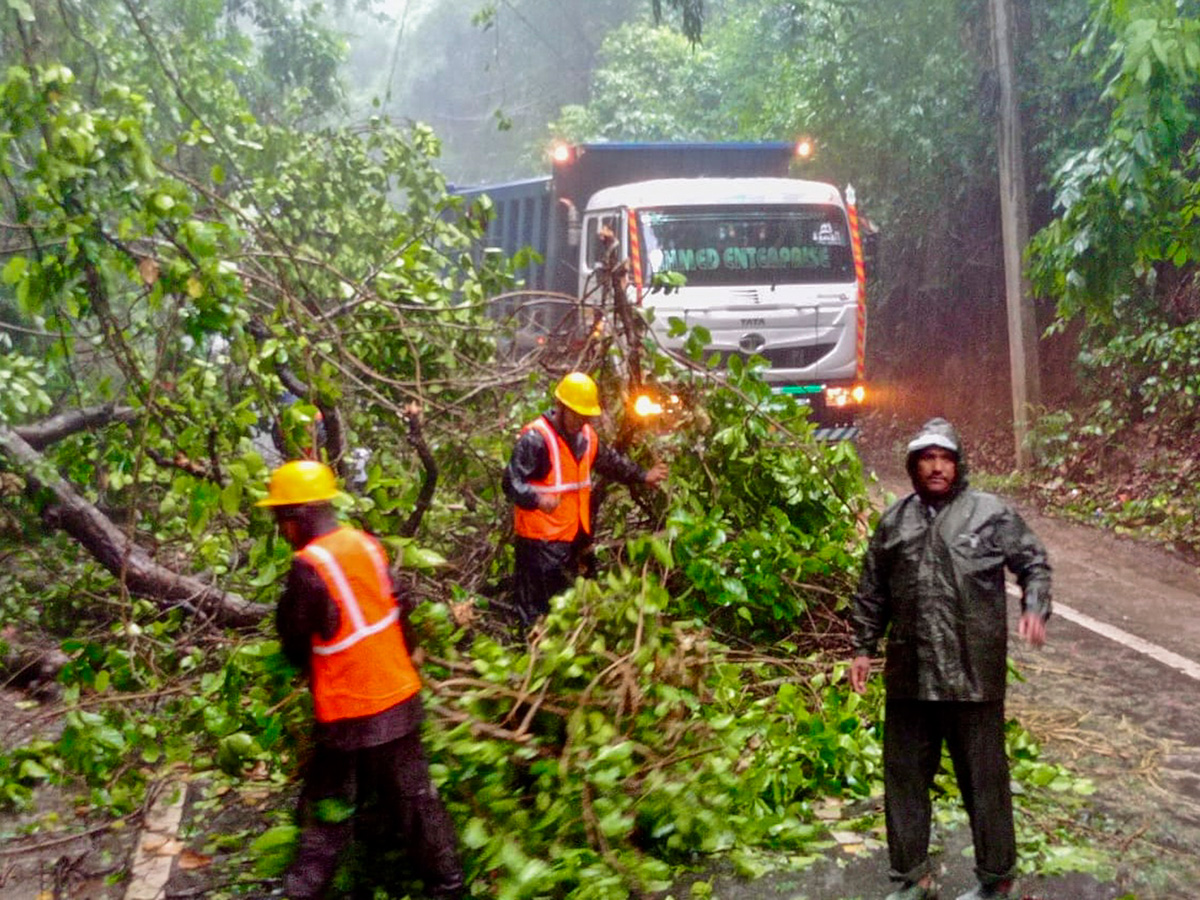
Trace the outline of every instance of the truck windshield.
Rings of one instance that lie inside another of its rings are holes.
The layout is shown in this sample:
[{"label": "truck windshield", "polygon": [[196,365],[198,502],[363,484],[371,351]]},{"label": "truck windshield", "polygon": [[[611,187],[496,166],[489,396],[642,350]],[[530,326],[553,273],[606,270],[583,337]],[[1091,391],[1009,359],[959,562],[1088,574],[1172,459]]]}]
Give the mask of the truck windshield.
[{"label": "truck windshield", "polygon": [[688,285],[723,286],[762,284],[836,283],[855,280],[846,216],[839,207],[826,205],[782,206],[708,206],[642,209],[638,215],[648,273],[671,271],[686,275]]}]

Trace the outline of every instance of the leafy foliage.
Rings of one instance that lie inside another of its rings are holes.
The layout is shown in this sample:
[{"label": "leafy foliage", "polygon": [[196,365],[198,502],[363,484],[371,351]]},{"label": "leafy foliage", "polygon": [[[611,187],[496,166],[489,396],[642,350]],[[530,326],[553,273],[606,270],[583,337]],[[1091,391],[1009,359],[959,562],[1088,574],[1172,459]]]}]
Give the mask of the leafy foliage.
[{"label": "leafy foliage", "polygon": [[695,47],[672,27],[647,28],[643,23],[622,25],[607,36],[600,50],[599,66],[593,78],[593,100],[586,105],[568,105],[562,109],[558,120],[550,126],[552,132],[566,141],[605,140],[636,141],[692,140],[703,138],[721,128],[721,96],[723,89],[712,51]]},{"label": "leafy foliage", "polygon": [[[5,777],[1,785],[5,802],[20,807],[32,801],[31,788],[44,781],[84,787],[88,806],[120,816],[141,809],[147,784],[173,767],[283,782],[286,772],[280,765],[287,730],[293,740],[304,732],[307,715],[304,704],[280,703],[290,695],[293,671],[285,664],[274,642],[254,641],[229,648],[229,652],[207,657],[201,647],[179,642],[186,637],[179,614],[166,620],[153,616],[145,603],[134,620],[119,628],[124,642],[114,641],[111,635],[69,639],[62,644],[72,660],[60,675],[67,709],[64,726],[56,741],[35,741],[0,757]],[[140,698],[154,698],[152,703],[134,702]]]},{"label": "leafy foliage", "polygon": [[[1194,467],[1194,436],[1198,427],[1196,367],[1200,360],[1197,212],[1197,88],[1200,36],[1195,5],[1137,2],[1098,4],[1078,53],[1092,61],[1109,117],[1103,134],[1065,159],[1055,175],[1058,217],[1034,237],[1030,250],[1030,271],[1036,288],[1057,300],[1058,330],[1081,322],[1080,380],[1087,393],[1082,408],[1050,417],[1046,432],[1038,438],[1045,455],[1041,483],[1055,487],[1046,493],[1054,505],[1120,529],[1147,533],[1180,547],[1197,547],[1193,497],[1177,473]],[[1129,447],[1141,447],[1138,461],[1130,460]],[[1180,438],[1175,449],[1167,436]]]},{"label": "leafy foliage", "polygon": [[[256,120],[246,99],[221,80],[201,108],[176,91],[168,61],[137,86],[107,79],[99,92],[59,62],[9,68],[4,77],[6,127],[0,141],[7,205],[16,223],[2,277],[25,355],[5,355],[2,377],[12,388],[3,411],[15,427],[47,409],[115,402],[136,411],[134,426],[73,437],[48,452],[89,498],[138,511],[140,533],[224,576],[232,550],[250,531],[256,542],[248,557],[256,568],[270,557],[263,521],[243,521],[243,499],[275,451],[266,440],[286,372],[303,381],[310,406],[346,401],[348,439],[371,443],[391,466],[392,444],[373,432],[383,418],[400,419],[403,405],[428,393],[435,409],[458,390],[450,379],[455,368],[493,353],[480,302],[505,276],[478,272],[465,251],[471,222],[450,223],[444,182],[431,164],[438,143],[426,129],[403,132],[378,119],[359,129],[308,133]],[[204,74],[229,68],[230,43],[210,40],[220,20],[214,8],[205,19],[197,10],[173,48],[181,66]],[[148,45],[133,42],[127,55],[111,53],[110,66],[130,75]],[[148,99],[155,94],[177,100],[167,115]],[[167,49],[150,39],[149,46],[162,61]],[[405,338],[409,328],[421,331],[421,341]],[[269,570],[249,586],[269,584]]]},{"label": "leafy foliage", "polygon": [[[97,813],[123,816],[139,809],[148,786],[179,765],[212,783],[200,809],[219,807],[223,788],[255,784],[280,802],[305,753],[309,700],[260,629],[215,630],[185,605],[148,603],[63,536],[47,536],[57,514],[36,478],[60,475],[153,559],[255,598],[271,599],[290,555],[265,518],[247,513],[277,452],[268,434],[277,425],[288,454],[311,446],[318,421],[371,452],[360,491],[345,501],[346,518],[383,535],[397,536],[421,489],[401,430],[409,402],[420,402],[441,487],[416,536],[388,540],[427,602],[420,612],[434,712],[427,737],[438,781],[460,825],[477,892],[502,896],[626,897],[631,889],[656,889],[696,854],[729,850],[751,871],[750,849],[819,849],[811,803],[826,794],[865,798],[877,788],[879,696],[846,693],[838,666],[816,652],[814,630],[834,648],[868,509],[853,448],[814,444],[804,411],[734,362],[724,387],[705,379],[699,352],[685,369],[654,357],[654,377],[690,403],[677,430],[634,438],[634,455],[672,455],[671,495],[660,503],[618,498],[604,510],[606,575],[562,596],[532,642],[514,644],[502,637],[482,595],[506,567],[499,470],[512,435],[545,398],[545,374],[508,369],[495,359],[496,326],[484,316],[486,299],[511,282],[508,263],[479,264],[466,252],[480,224],[447,195],[432,131],[373,118],[351,128],[330,125],[342,41],[302,5],[274,2],[33,5],[11,0],[3,39],[7,58],[0,151],[4,211],[0,428],[30,430],[48,413],[95,407],[123,412],[39,448],[45,464],[25,472],[4,458],[1,534],[17,548],[0,580],[4,617],[62,646],[63,732],[0,754],[0,803],[29,805],[39,784],[77,785]],[[889,39],[869,71],[843,64],[844,28],[866,47],[889,32],[870,6],[762,2],[715,7],[729,30],[697,50],[662,30],[625,31],[605,52],[613,73],[596,108],[576,111],[580,136],[610,118],[641,136],[703,135],[720,126],[747,137],[816,126],[862,154],[818,160],[826,173],[843,174],[874,154],[865,123],[897,105],[910,111],[886,136],[912,156],[870,171],[879,193],[897,171],[921,173],[918,210],[946,208],[929,187],[949,171],[975,174],[976,129],[964,124],[969,68],[945,8],[904,7],[904,24],[932,36],[931,64],[907,81],[894,78],[902,41]],[[258,876],[231,862],[235,890],[280,869],[296,832],[278,822],[254,844]],[[649,80],[663,80],[658,116],[631,114]],[[733,107],[713,85],[746,84]],[[284,416],[279,395],[300,383],[300,397]],[[700,4],[667,3],[694,25]],[[1165,343],[1156,351],[1175,365],[1187,360]],[[617,352],[599,363],[607,377],[621,365]],[[879,207],[901,219],[903,197]],[[926,136],[943,125],[954,142]],[[662,49],[669,66],[647,64]]]},{"label": "leafy foliage", "polygon": [[[756,373],[754,360],[746,369],[738,358],[730,361],[728,388],[708,394],[691,428],[680,429],[675,438],[690,451],[679,454],[672,507],[667,518],[668,558],[677,569],[666,576],[674,597],[673,606],[682,615],[696,615],[733,635],[780,637],[811,622],[815,612],[838,608],[851,591],[850,577],[857,567],[868,506],[859,459],[850,444],[814,442],[806,408],[789,397],[773,395]],[[644,548],[636,541],[631,544],[631,557],[637,562]]]},{"label": "leafy foliage", "polygon": [[1187,99],[1196,89],[1200,60],[1200,35],[1195,11],[1181,16],[1175,5],[1150,2],[1101,6],[1092,25],[1091,43],[1113,37],[1101,66],[1106,78],[1105,99],[1113,108],[1106,137],[1099,145],[1080,152],[1064,163],[1057,176],[1060,217],[1034,241],[1034,275],[1040,288],[1058,298],[1060,315],[1068,319],[1078,314],[1097,324],[1117,323],[1138,308],[1167,312],[1154,290],[1169,268],[1194,267],[1196,255],[1195,131],[1198,113]]},{"label": "leafy foliage", "polygon": [[1036,236],[1031,248],[1032,273],[1036,287],[1057,299],[1060,326],[1076,318],[1083,319],[1088,349],[1082,358],[1096,398],[1113,399],[1128,422],[1161,413],[1180,417],[1183,429],[1196,428],[1194,371],[1198,348],[1194,318],[1200,310],[1200,295],[1195,278],[1199,249],[1196,215],[1200,200],[1196,190],[1198,113],[1190,98],[1197,88],[1200,41],[1196,12],[1182,16],[1174,4],[1137,3],[1104,5],[1097,9],[1086,49],[1110,41],[1098,64],[1111,114],[1104,139],[1064,161],[1057,174],[1059,217]]},{"label": "leafy foliage", "polygon": [[[482,881],[501,875],[503,896],[626,896],[631,881],[649,890],[662,886],[670,871],[665,862],[685,860],[689,854],[752,846],[803,847],[822,836],[811,820],[811,800],[828,791],[866,792],[877,768],[878,747],[859,727],[858,698],[830,688],[818,665],[798,660],[790,664],[809,676],[777,689],[756,688],[771,666],[736,664],[704,625],[665,617],[671,600],[657,580],[622,569],[597,582],[578,581],[574,590],[556,600],[537,641],[511,649],[482,636],[474,640],[469,657],[451,660],[454,672],[470,670],[471,678],[449,676],[439,684],[439,702],[455,697],[451,721],[469,714],[462,725],[432,737],[443,791],[463,826],[462,837]],[[514,741],[507,746],[482,739],[472,722],[493,722],[513,730]]]}]

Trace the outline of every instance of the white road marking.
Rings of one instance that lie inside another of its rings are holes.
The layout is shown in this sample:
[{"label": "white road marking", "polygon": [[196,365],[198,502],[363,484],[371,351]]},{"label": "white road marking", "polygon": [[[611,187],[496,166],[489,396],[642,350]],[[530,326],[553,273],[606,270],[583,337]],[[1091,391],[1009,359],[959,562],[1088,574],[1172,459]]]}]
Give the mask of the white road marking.
[{"label": "white road marking", "polygon": [[165,888],[171,874],[172,865],[179,851],[177,837],[188,786],[182,781],[168,783],[161,788],[146,816],[135,854],[125,900],[161,900],[165,895]]},{"label": "white road marking", "polygon": [[[1056,601],[1053,606],[1054,614],[1149,657],[1200,682],[1200,664],[1116,627],[1102,622]],[[1010,583],[1006,586],[1008,594],[1019,599],[1021,595],[1020,587]]]}]

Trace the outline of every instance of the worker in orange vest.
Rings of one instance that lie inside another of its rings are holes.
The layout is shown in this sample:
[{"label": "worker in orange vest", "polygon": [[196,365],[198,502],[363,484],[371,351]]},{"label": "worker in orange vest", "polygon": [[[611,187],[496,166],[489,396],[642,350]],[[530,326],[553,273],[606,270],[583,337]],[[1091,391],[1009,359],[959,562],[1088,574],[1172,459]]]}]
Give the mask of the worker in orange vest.
[{"label": "worker in orange vest", "polygon": [[407,837],[411,857],[424,878],[428,896],[453,899],[464,895],[464,879],[456,848],[452,823],[430,778],[429,767],[420,742],[420,725],[423,718],[419,677],[409,651],[414,647],[408,621],[408,595],[401,596],[391,575],[385,550],[375,537],[339,523],[330,501],[340,494],[333,471],[319,461],[301,460],[285,463],[272,473],[266,498],[256,505],[273,508],[280,533],[295,551],[286,586],[277,608],[276,623],[285,656],[308,675],[315,715],[315,751],[307,769],[300,803],[301,833],[297,857],[285,875],[283,890],[290,900],[321,897],[334,875],[339,855],[352,838],[353,817],[323,814],[332,807],[359,811],[365,801],[378,800],[382,814],[393,816],[396,830]]},{"label": "worker in orange vest", "polygon": [[587,374],[572,371],[555,387],[556,406],[523,428],[504,473],[503,489],[514,505],[515,559],[515,604],[519,618],[526,627],[549,610],[549,599],[569,586],[578,572],[581,553],[592,540],[591,491],[593,471],[619,483],[659,485],[668,475],[666,463],[656,462],[648,471],[599,440],[590,420],[601,414],[597,385]]}]

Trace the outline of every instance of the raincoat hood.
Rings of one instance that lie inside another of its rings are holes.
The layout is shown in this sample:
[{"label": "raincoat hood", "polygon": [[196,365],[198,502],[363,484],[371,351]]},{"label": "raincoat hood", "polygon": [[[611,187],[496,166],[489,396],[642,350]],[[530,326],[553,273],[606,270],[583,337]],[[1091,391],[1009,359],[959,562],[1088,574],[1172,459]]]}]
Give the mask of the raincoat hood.
[{"label": "raincoat hood", "polygon": [[952,496],[962,490],[967,484],[967,460],[957,431],[945,418],[936,417],[927,421],[907,445],[906,458],[906,470],[916,490],[916,462],[920,451],[932,447],[939,447],[953,452],[957,458],[956,478],[952,488]]}]

